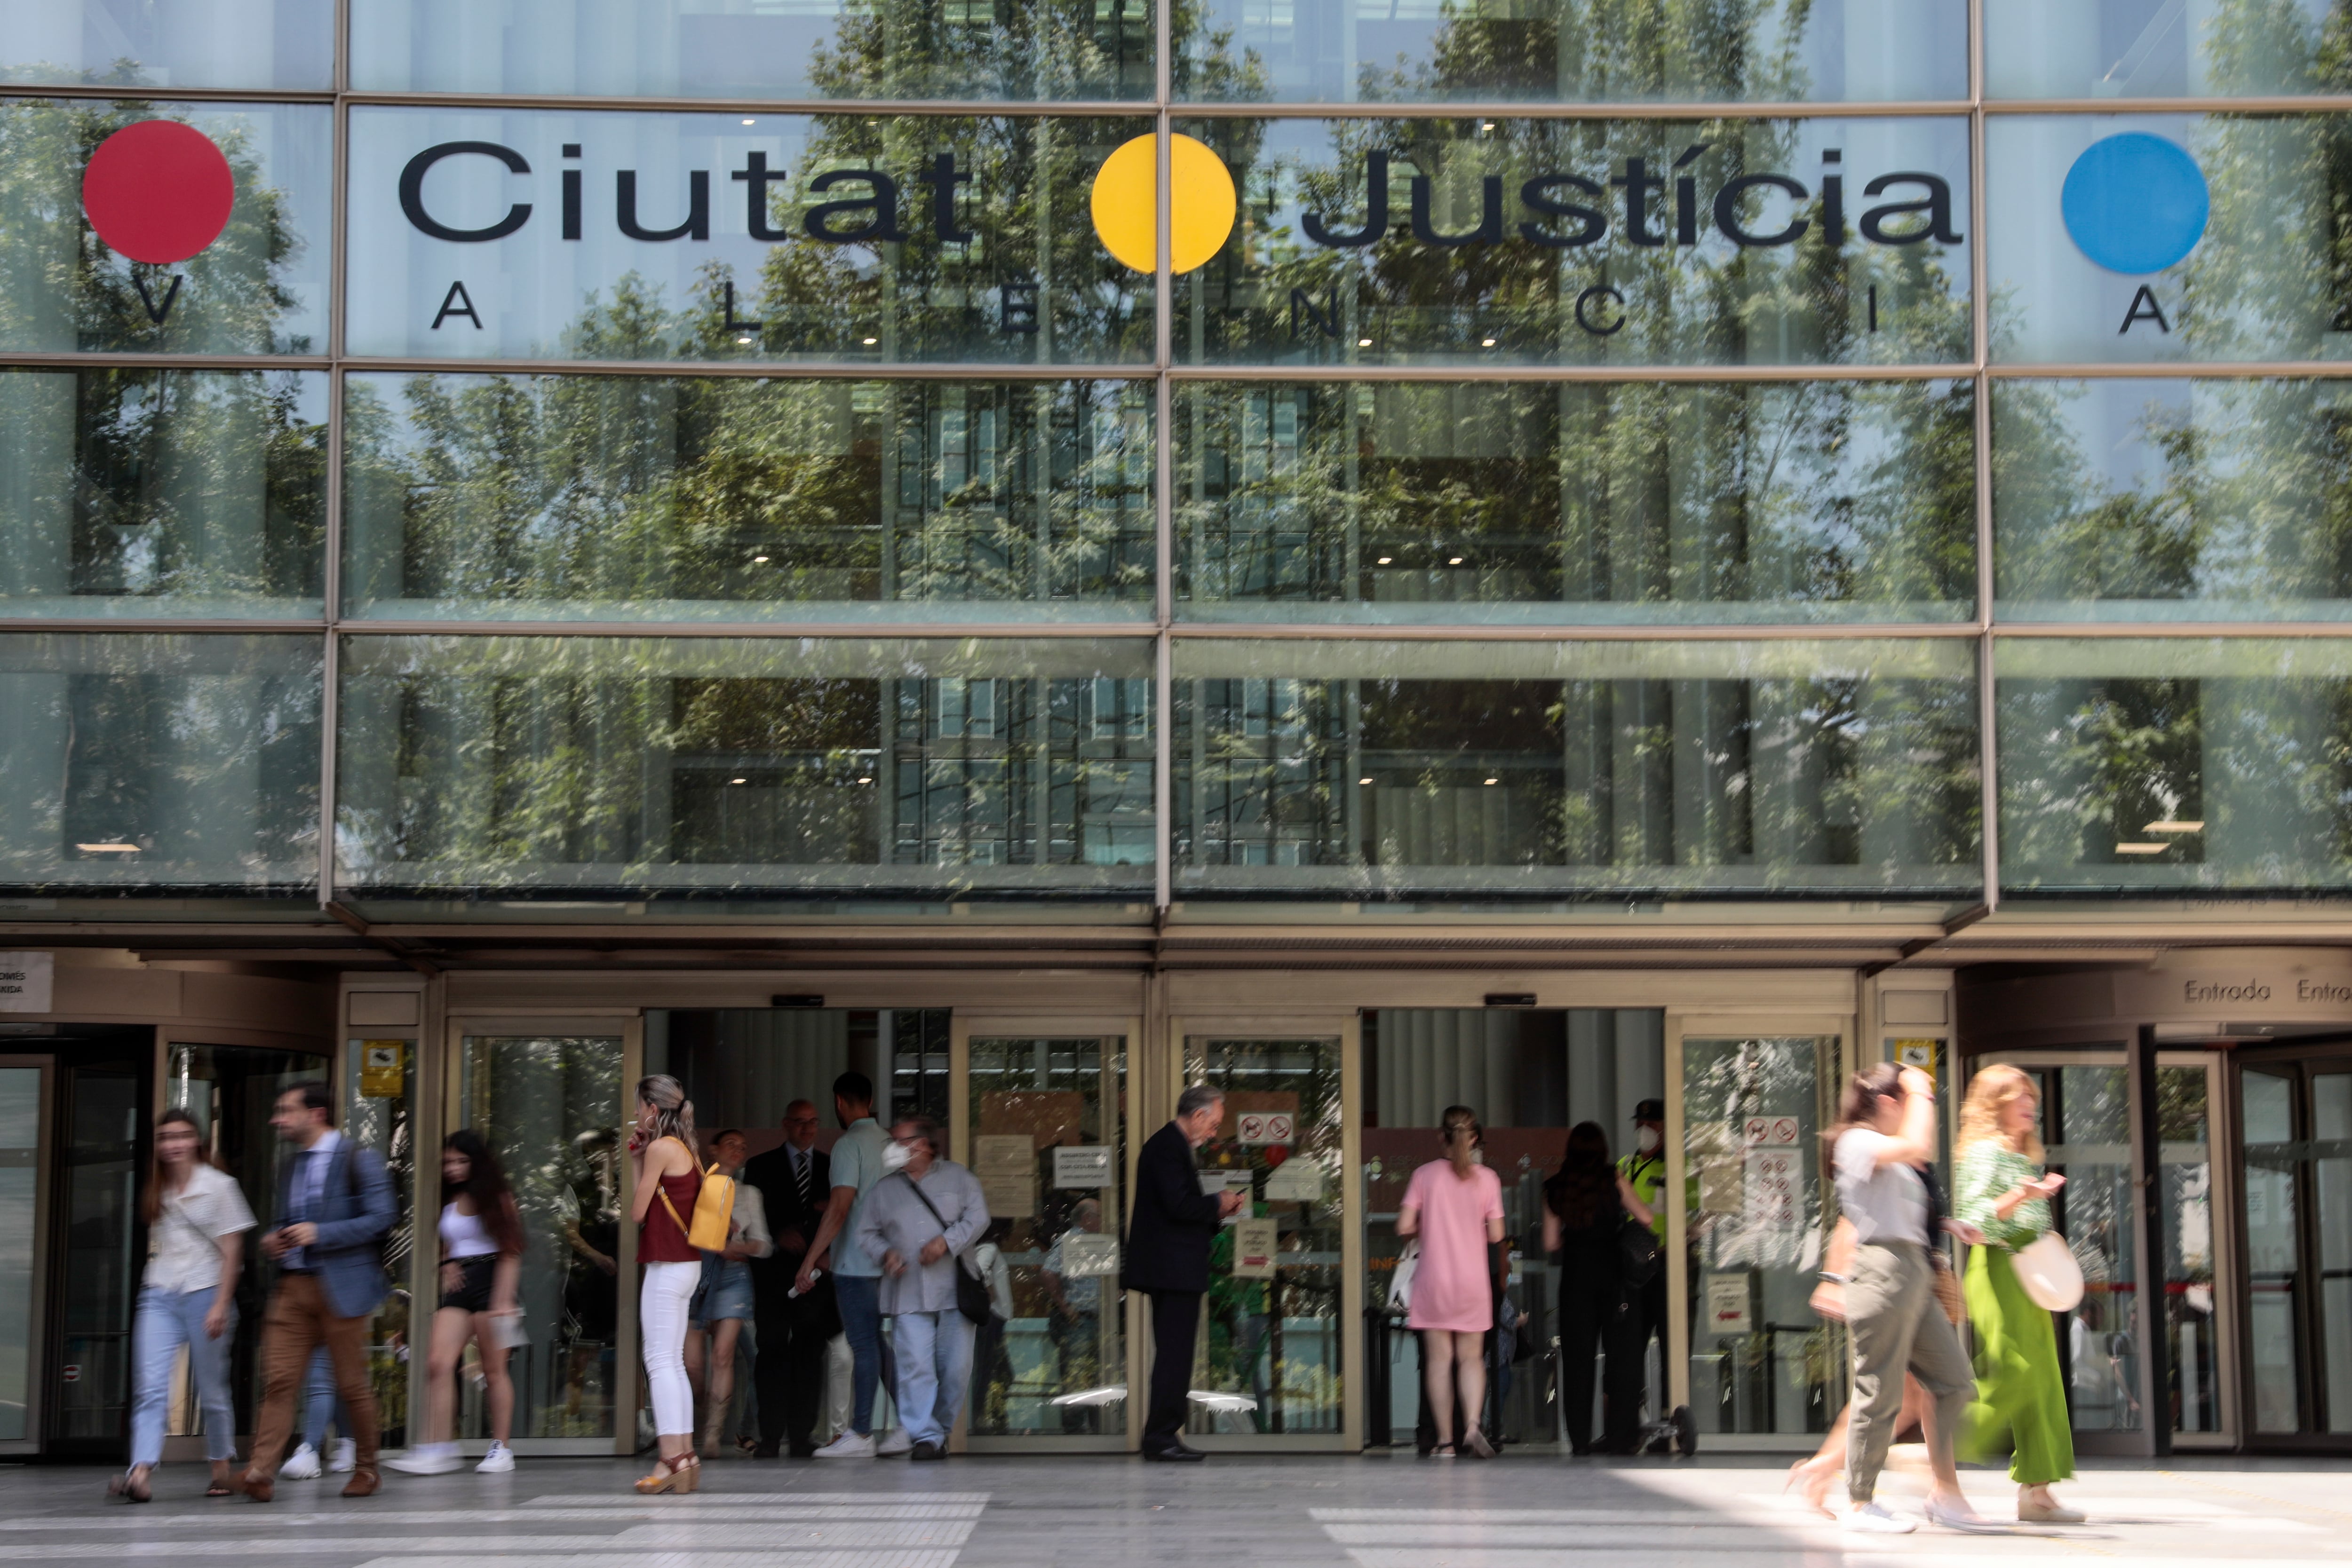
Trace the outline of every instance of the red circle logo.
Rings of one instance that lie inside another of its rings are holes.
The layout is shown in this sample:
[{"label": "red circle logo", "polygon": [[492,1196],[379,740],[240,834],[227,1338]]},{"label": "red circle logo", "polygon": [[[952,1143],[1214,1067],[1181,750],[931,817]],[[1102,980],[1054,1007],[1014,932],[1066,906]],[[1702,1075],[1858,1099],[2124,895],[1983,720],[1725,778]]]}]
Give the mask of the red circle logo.
[{"label": "red circle logo", "polygon": [[131,124],[112,134],[95,150],[87,167],[82,187],[83,208],[92,226],[110,248],[133,261],[162,265],[184,261],[207,248],[224,230],[235,200],[234,178],[228,162],[214,141],[195,128],[177,121],[152,120]]}]

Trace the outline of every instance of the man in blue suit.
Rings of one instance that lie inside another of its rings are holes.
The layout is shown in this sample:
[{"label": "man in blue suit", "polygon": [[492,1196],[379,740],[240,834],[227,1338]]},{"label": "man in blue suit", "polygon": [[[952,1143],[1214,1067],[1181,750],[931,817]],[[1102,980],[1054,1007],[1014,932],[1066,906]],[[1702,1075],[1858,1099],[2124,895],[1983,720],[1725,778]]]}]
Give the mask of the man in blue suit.
[{"label": "man in blue suit", "polygon": [[379,1245],[394,1222],[397,1206],[383,1161],[334,1130],[332,1093],[325,1082],[291,1085],[278,1099],[271,1124],[291,1149],[278,1184],[278,1227],[261,1239],[261,1249],[278,1264],[279,1275],[266,1314],[262,1349],[264,1392],[249,1467],[240,1479],[241,1490],[257,1501],[271,1500],[278,1467],[292,1431],[296,1404],[314,1350],[323,1343],[331,1360],[356,1447],[355,1468],[341,1495],[362,1498],[378,1490],[378,1414],[370,1382],[366,1342],[370,1319],[387,1291]]}]

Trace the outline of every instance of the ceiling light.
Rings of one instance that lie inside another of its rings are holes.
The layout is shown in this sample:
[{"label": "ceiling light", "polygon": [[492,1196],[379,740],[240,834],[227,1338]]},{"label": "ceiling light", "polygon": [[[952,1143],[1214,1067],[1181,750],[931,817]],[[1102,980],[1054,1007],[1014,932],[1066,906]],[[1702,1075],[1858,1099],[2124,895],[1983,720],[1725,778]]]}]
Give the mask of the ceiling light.
[{"label": "ceiling light", "polygon": [[1465,558],[1457,556],[1449,559],[1449,565],[1457,566],[1464,564]]},{"label": "ceiling light", "polygon": [[2162,853],[2170,847],[2168,843],[2123,841],[2116,844],[2115,849],[2118,854],[2145,856]]},{"label": "ceiling light", "polygon": [[1376,564],[1383,566],[1391,564],[1391,558],[1387,556],[1378,558]]},{"label": "ceiling light", "polygon": [[732,785],[744,785],[748,783],[748,778],[738,777],[730,779],[730,782]]},{"label": "ceiling light", "polygon": [[1497,340],[1489,337],[1483,340],[1482,346],[1489,348],[1496,346]]},{"label": "ceiling light", "polygon": [[117,842],[77,843],[76,848],[81,852],[90,853],[126,853],[140,852],[141,846],[133,843]]},{"label": "ceiling light", "polygon": [[862,777],[856,779],[856,783],[860,785],[870,785],[873,781],[872,777]]},{"label": "ceiling light", "polygon": [[2164,820],[2149,822],[2144,826],[2143,831],[2149,833],[2190,833],[2201,831],[2205,824],[2202,821],[2180,820]]},{"label": "ceiling light", "polygon": [[1368,776],[1359,779],[1360,785],[1369,786],[1373,785],[1375,781],[1373,778]]},{"label": "ceiling light", "polygon": [[1484,783],[1488,786],[1497,785],[1500,779],[1495,776],[1485,779]]},{"label": "ceiling light", "polygon": [[1371,347],[1373,340],[1370,338],[1360,338],[1358,341],[1358,347]]},{"label": "ceiling light", "polygon": [[755,564],[763,564],[769,562],[770,557],[763,554],[753,557],[752,559]]},{"label": "ceiling light", "polygon": [[1480,128],[1482,131],[1492,131],[1495,128],[1494,122],[1490,121],[1485,121],[1481,123]]},{"label": "ceiling light", "polygon": [[867,346],[874,346],[878,342],[878,339],[875,337],[867,337],[863,339],[863,343]]},{"label": "ceiling light", "polygon": [[741,123],[746,126],[753,125],[756,121],[751,118],[746,118],[742,120]]},{"label": "ceiling light", "polygon": [[751,345],[754,341],[753,337],[747,335],[740,335],[737,340],[738,345]]}]

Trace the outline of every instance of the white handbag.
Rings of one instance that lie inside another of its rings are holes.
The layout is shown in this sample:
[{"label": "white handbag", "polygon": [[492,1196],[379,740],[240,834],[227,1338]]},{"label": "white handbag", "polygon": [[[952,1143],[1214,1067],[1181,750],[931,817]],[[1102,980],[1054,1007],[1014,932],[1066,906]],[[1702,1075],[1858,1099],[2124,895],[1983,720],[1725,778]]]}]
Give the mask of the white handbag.
[{"label": "white handbag", "polygon": [[1392,1271],[1388,1297],[1389,1309],[1394,1312],[1409,1312],[1412,1289],[1421,1256],[1421,1245],[1418,1237],[1406,1241]]},{"label": "white handbag", "polygon": [[2084,1293],[2084,1277],[2078,1261],[2062,1235],[2053,1229],[2012,1252],[2012,1264],[2021,1287],[2034,1304],[2053,1312],[2070,1312],[2079,1305]]}]

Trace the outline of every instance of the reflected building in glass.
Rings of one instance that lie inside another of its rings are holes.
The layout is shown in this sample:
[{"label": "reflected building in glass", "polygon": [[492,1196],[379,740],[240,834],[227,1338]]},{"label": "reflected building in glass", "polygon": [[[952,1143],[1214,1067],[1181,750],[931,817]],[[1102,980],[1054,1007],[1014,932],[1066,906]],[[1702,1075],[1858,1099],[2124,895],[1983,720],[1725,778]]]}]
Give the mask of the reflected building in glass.
[{"label": "reflected building in glass", "polygon": [[[1496,1390],[1501,1437],[1577,1447],[1557,1340],[1579,1288],[1540,1253],[1546,1189],[1579,1123],[1655,1167],[1665,1271],[1643,1309],[1643,1442],[1804,1446],[1836,1416],[1845,1344],[1805,1306],[1835,1196],[1804,1161],[1856,1067],[1900,1058],[1959,1089],[1979,1057],[2029,1061],[2074,1171],[2073,1234],[2109,1274],[2063,1345],[2085,1451],[2335,1443],[2352,1431],[2352,1349],[2340,1332],[2342,1162],[2352,977],[2352,97],[2336,7],[2299,0],[0,0],[0,1011],[107,1051],[156,1030],[135,1088],[244,1137],[260,1091],[319,1070],[412,1187],[444,1133],[478,1123],[518,1168],[533,1342],[519,1433],[543,1452],[626,1451],[638,1323],[619,1139],[630,1079],[670,1068],[768,1151],[791,1104],[864,1071],[982,1176],[1003,1299],[960,1445],[1124,1449],[1151,1333],[1117,1282],[1134,1155],[1194,1076],[1229,1090],[1202,1177],[1250,1192],[1202,1317],[1191,1432],[1237,1449],[1403,1444],[1419,1362],[1389,1299],[1398,1198],[1445,1104],[1481,1109],[1507,1197],[1516,1385]],[[0,1450],[88,1442],[35,1316],[8,1315],[63,1253],[47,1236],[0,1270]],[[399,1341],[436,1261],[406,1239],[375,1343],[386,1389],[422,1399]],[[74,1115],[63,1045],[9,1092],[36,1166]],[[270,1150],[223,1146],[229,1168],[273,1181]]]}]

